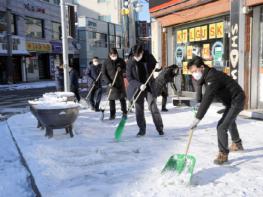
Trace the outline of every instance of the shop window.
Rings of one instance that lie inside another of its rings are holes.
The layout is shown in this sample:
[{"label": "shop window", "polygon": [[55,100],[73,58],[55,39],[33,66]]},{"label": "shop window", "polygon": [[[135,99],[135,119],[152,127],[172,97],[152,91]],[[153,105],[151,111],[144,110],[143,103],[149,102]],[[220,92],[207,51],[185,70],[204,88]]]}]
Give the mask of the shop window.
[{"label": "shop window", "polygon": [[29,17],[27,17],[25,18],[26,22],[26,36],[36,38],[44,38],[44,22],[43,20]]},{"label": "shop window", "polygon": [[61,30],[61,24],[56,22],[52,22],[52,39],[55,40],[61,40],[61,35],[62,37]]},{"label": "shop window", "polygon": [[225,54],[228,47],[227,37],[225,32],[224,23],[223,21],[216,21],[212,22],[193,26],[188,26],[180,28],[174,28],[173,35],[174,33],[174,58],[175,56],[174,63],[178,64],[182,69],[182,80],[181,87],[183,91],[195,91],[195,83],[187,69],[187,62],[197,55],[203,57],[203,58],[208,66],[216,68],[218,70],[228,73],[229,71],[226,63],[227,61],[227,57]]}]

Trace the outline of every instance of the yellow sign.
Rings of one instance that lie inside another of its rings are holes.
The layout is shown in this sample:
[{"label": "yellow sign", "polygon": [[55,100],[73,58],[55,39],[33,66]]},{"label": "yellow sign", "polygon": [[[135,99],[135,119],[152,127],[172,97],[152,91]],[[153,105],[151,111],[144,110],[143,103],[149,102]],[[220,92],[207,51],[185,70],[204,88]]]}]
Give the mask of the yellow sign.
[{"label": "yellow sign", "polygon": [[203,58],[205,59],[209,59],[210,57],[210,44],[203,44],[202,55]]},{"label": "yellow sign", "polygon": [[130,9],[124,8],[121,10],[121,14],[124,15],[129,15],[130,11],[128,10]]},{"label": "yellow sign", "polygon": [[189,33],[189,40],[190,42],[194,42],[195,40],[195,28],[190,28]]},{"label": "yellow sign", "polygon": [[188,30],[186,29],[182,31],[182,39],[183,43],[187,43],[188,41]]},{"label": "yellow sign", "polygon": [[47,53],[51,52],[51,45],[46,43],[40,43],[30,42],[26,42],[26,48],[28,51],[43,52],[47,52]]},{"label": "yellow sign", "polygon": [[187,57],[188,61],[190,59],[192,59],[193,46],[187,46]]},{"label": "yellow sign", "polygon": [[177,43],[180,43],[178,44],[182,43],[183,40],[182,35],[182,31],[177,31]]},{"label": "yellow sign", "polygon": [[223,38],[224,36],[224,26],[223,22],[219,22],[221,23],[217,23],[216,26],[216,37],[219,38]]},{"label": "yellow sign", "polygon": [[214,24],[210,24],[209,27],[209,38],[212,39],[216,38],[216,25]]},{"label": "yellow sign", "polygon": [[183,74],[186,75],[190,75],[191,74],[189,70],[188,71],[187,66],[188,62],[184,61],[186,62],[183,62]]},{"label": "yellow sign", "polygon": [[205,61],[203,62],[211,68],[212,66],[213,68],[213,62],[211,61]]},{"label": "yellow sign", "polygon": [[195,30],[195,41],[200,41],[201,39],[201,28],[200,27],[196,27]]},{"label": "yellow sign", "polygon": [[201,29],[201,40],[204,41],[202,40],[207,40],[207,26],[202,26]]}]

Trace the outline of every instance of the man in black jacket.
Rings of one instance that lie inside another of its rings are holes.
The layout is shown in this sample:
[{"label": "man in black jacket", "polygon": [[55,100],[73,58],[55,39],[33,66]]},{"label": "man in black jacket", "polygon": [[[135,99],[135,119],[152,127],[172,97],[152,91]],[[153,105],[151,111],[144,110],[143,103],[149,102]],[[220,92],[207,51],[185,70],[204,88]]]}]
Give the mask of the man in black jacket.
[{"label": "man in black jacket", "polygon": [[[214,161],[214,163],[220,165],[228,161],[229,148],[228,147],[228,136],[227,131],[229,130],[233,142],[230,148],[231,151],[243,150],[242,142],[239,136],[235,120],[238,115],[242,110],[244,105],[245,96],[244,92],[237,82],[227,75],[213,68],[209,68],[208,66],[204,64],[203,59],[197,56],[188,62],[188,68],[195,80],[197,80],[198,87],[197,90],[197,101],[201,102],[197,112],[196,117],[191,127],[193,129],[197,126],[201,119],[202,120],[214,98],[218,99],[224,104],[226,108],[222,117],[219,121],[217,126],[218,144],[219,152],[218,157]],[[202,97],[202,86],[205,85],[206,89],[204,94]]]},{"label": "man in black jacket", "polygon": [[160,135],[164,135],[163,128],[163,124],[161,116],[159,111],[157,107],[156,100],[157,95],[155,87],[155,79],[152,77],[147,85],[143,85],[154,69],[157,63],[155,59],[152,54],[150,54],[146,51],[144,51],[142,45],[135,45],[133,48],[133,52],[127,64],[127,78],[129,83],[127,90],[127,96],[129,100],[132,100],[138,91],[142,91],[141,95],[138,99],[135,104],[136,118],[137,124],[139,128],[139,132],[136,136],[144,136],[146,132],[146,123],[144,113],[144,97],[147,100],[149,109],[151,112],[152,116],[156,129]]},{"label": "man in black jacket", "polygon": [[85,73],[87,77],[88,83],[89,88],[92,88],[94,84],[94,88],[91,91],[89,99],[92,110],[95,110],[96,112],[100,111],[99,108],[100,103],[102,94],[102,91],[101,82],[100,77],[96,82],[96,80],[100,74],[102,65],[99,62],[99,58],[97,57],[93,57],[92,62],[87,66],[86,73]]},{"label": "man in black jacket", "polygon": [[[111,90],[112,90],[110,96],[109,95],[110,113],[110,120],[111,120],[115,119],[116,109],[115,100],[120,100],[121,108],[124,117],[125,116],[127,115],[126,96],[126,92],[125,88],[123,75],[124,75],[126,67],[126,65],[123,59],[119,57],[118,53],[116,48],[112,48],[109,53],[108,59],[105,61],[102,67],[102,74],[105,81],[108,85]],[[116,74],[117,70],[120,70],[117,75],[117,77],[115,82],[113,85],[113,81]]]}]

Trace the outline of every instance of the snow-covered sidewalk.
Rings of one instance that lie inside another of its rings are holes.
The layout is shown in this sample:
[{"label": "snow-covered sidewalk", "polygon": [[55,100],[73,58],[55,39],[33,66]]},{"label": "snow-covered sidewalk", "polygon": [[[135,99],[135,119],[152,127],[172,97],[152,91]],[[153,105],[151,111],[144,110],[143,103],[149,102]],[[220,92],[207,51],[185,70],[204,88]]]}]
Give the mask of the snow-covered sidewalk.
[{"label": "snow-covered sidewalk", "polygon": [[188,129],[193,117],[193,113],[189,107],[175,108],[169,105],[170,111],[162,114],[165,128],[165,137],[160,137],[156,132],[149,112],[146,113],[147,133],[145,137],[139,138],[134,137],[138,131],[134,115],[130,114],[121,142],[115,142],[113,138],[115,129],[118,124],[119,120],[101,122],[99,119],[101,114],[86,110],[82,110],[75,124],[76,135],[72,138],[65,134],[64,130],[55,130],[53,139],[44,138],[44,132],[36,128],[37,123],[34,117],[29,113],[13,116],[8,120],[14,135],[33,174],[37,185],[43,196],[93,196],[97,197],[104,196],[117,196],[121,197],[132,196],[144,197],[153,196],[203,196],[261,196],[263,192],[263,123],[259,121],[238,118],[237,122],[246,152],[238,153],[230,153],[229,158],[229,164],[222,166],[213,165],[213,160],[218,153],[216,133],[216,124],[220,117],[215,111],[222,108],[214,104],[194,134],[189,153],[196,157],[197,161],[191,185],[187,186],[178,185],[172,177],[167,182],[160,173],[170,155],[184,152],[188,135]]},{"label": "snow-covered sidewalk", "polygon": [[0,90],[16,90],[33,89],[49,87],[55,87],[55,81],[40,81],[38,82],[22,83],[14,84],[0,85]]},{"label": "snow-covered sidewalk", "polygon": [[17,196],[24,197],[28,197],[33,196],[32,188],[31,187],[29,183],[29,179],[27,179],[28,175],[28,173],[23,166],[20,161],[20,158],[12,139],[6,124],[4,122],[0,122],[0,196],[17,197]]}]

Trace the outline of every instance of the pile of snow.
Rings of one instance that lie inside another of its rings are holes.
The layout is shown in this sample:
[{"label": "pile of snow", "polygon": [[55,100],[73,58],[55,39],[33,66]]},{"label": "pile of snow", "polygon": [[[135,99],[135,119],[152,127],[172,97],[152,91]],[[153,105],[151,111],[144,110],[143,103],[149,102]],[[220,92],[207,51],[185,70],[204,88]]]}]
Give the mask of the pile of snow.
[{"label": "pile of snow", "polygon": [[46,109],[44,110],[53,109],[63,109],[74,108],[79,107],[79,104],[74,102],[56,102],[54,103],[50,102],[48,103],[44,101],[45,102],[38,102],[38,104],[36,104],[35,103],[34,108],[39,109]]},{"label": "pile of snow", "polygon": [[[161,175],[161,171],[171,155],[185,152],[188,136],[189,126],[194,116],[192,110],[186,107],[176,108],[169,107],[169,112],[162,114],[166,134],[161,138],[156,131],[149,111],[146,112],[147,132],[145,137],[139,138],[135,137],[138,130],[134,114],[129,115],[121,142],[114,142],[114,132],[120,120],[121,113],[117,114],[117,120],[100,122],[100,113],[81,110],[78,119],[75,123],[75,138],[68,138],[63,130],[55,130],[56,135],[51,139],[43,138],[44,133],[35,127],[36,121],[30,113],[11,117],[8,122],[34,176],[39,189],[43,196],[63,197],[72,196],[93,196],[132,197],[149,197],[192,196],[196,197],[211,196],[261,196],[263,192],[263,173],[262,169],[263,157],[263,122],[241,118],[236,119],[245,150],[244,152],[230,153],[229,158],[229,163],[222,166],[213,165],[213,160],[218,154],[216,125],[221,116],[215,112],[222,108],[213,105],[194,133],[189,153],[197,159],[191,184],[187,185],[179,183],[176,174],[170,173]],[[105,117],[110,116],[105,111]]]},{"label": "pile of snow", "polygon": [[79,104],[76,103],[68,100],[69,97],[73,97],[74,95],[74,93],[70,92],[51,92],[49,93],[45,93],[41,98],[33,100],[29,100],[28,103],[35,106],[34,107],[34,108],[39,109],[61,109],[70,108],[79,107]]}]

